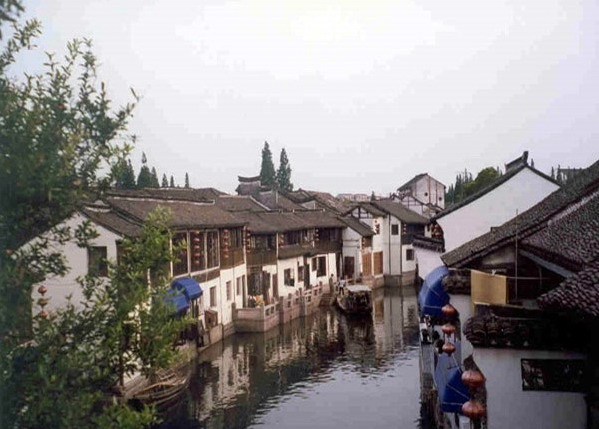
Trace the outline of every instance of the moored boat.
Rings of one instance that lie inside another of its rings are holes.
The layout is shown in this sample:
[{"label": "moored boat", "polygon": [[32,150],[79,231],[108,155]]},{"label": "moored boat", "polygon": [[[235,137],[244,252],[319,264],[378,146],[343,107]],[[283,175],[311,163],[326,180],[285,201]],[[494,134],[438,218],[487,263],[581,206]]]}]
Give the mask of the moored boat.
[{"label": "moored boat", "polygon": [[349,285],[344,287],[340,288],[336,298],[336,302],[340,309],[346,313],[352,315],[359,315],[370,314],[372,311],[372,299],[370,286],[364,285]]}]

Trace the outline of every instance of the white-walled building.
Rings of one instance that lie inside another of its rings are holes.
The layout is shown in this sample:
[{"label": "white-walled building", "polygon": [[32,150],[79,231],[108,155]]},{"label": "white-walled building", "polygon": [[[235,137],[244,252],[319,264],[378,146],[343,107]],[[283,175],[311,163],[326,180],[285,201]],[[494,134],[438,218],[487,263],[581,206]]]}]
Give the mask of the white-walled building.
[{"label": "white-walled building", "polygon": [[548,195],[559,188],[558,184],[548,176],[528,165],[528,152],[525,152],[522,156],[506,164],[506,172],[489,186],[471,196],[439,213],[434,219],[442,230],[445,243],[445,251],[449,252],[459,246],[499,226],[536,204]]},{"label": "white-walled building", "polygon": [[400,278],[405,282],[410,282],[414,280],[416,269],[413,242],[414,236],[425,235],[425,225],[429,223],[427,219],[408,209],[398,202],[390,200],[380,200],[356,205],[348,214],[371,228],[374,233],[371,245],[372,253],[362,253],[361,276],[376,286],[399,284]]},{"label": "white-walled building", "polygon": [[426,173],[422,173],[417,175],[413,178],[398,188],[393,197],[400,201],[404,206],[417,213],[428,218],[433,216],[441,211],[445,208],[445,192],[446,186]]}]

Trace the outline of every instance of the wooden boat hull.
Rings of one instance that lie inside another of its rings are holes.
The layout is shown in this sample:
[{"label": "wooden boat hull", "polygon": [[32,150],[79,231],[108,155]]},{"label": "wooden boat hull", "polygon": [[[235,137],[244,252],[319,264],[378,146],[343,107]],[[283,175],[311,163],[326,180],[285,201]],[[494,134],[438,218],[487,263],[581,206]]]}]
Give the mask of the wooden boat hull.
[{"label": "wooden boat hull", "polygon": [[345,313],[349,315],[368,315],[372,313],[372,301],[369,294],[362,293],[360,294],[341,294],[337,295],[336,300],[337,306]]}]

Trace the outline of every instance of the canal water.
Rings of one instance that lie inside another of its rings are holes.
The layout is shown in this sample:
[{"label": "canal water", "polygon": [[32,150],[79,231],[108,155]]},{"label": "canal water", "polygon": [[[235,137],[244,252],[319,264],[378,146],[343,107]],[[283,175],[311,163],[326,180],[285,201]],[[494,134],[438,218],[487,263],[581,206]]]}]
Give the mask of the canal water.
[{"label": "canal water", "polygon": [[165,415],[160,429],[183,428],[336,428],[342,429],[407,428],[420,427],[417,308],[415,291],[410,285],[402,289],[379,289],[374,292],[374,309],[372,317],[360,319],[348,318],[334,308],[322,308],[310,316],[298,319],[265,333],[255,334],[235,334],[204,352],[195,365],[192,381],[183,399]]}]

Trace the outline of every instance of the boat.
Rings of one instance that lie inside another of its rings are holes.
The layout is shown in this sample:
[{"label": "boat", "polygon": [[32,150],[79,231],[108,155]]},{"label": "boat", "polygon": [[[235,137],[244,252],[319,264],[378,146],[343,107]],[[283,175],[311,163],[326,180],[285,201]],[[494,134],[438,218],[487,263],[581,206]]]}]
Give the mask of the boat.
[{"label": "boat", "polygon": [[372,313],[372,303],[371,288],[366,285],[349,285],[340,288],[335,301],[341,310],[350,315],[364,315]]},{"label": "boat", "polygon": [[188,386],[191,378],[190,370],[178,370],[162,371],[154,380],[132,394],[128,402],[134,404],[139,404],[152,405],[158,407],[164,407],[176,401]]}]

